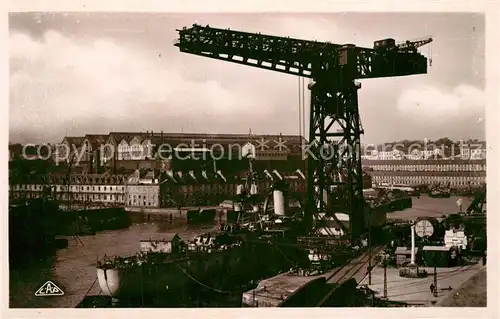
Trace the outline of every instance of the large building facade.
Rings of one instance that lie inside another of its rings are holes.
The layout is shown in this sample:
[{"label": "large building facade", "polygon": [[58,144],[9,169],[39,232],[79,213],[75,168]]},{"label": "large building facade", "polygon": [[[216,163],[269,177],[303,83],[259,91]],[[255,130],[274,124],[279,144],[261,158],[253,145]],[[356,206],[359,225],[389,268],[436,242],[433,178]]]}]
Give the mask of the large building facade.
[{"label": "large building facade", "polygon": [[[54,152],[53,157],[59,163],[71,163],[72,171],[83,173],[131,173],[138,169],[151,169],[170,170],[187,172],[194,169],[203,169],[209,171],[223,170],[228,174],[238,173],[247,169],[248,161],[241,155],[249,145],[254,149],[255,169],[277,169],[291,172],[297,169],[305,170],[305,161],[303,155],[303,146],[307,142],[302,137],[291,135],[257,135],[235,134],[206,134],[135,132],[112,132],[107,135],[91,134],[78,137],[65,137]],[[205,150],[203,157],[198,156],[200,150]]]},{"label": "large building facade", "polygon": [[10,180],[9,187],[9,197],[11,200],[40,198],[43,196],[49,196],[61,202],[61,204],[67,207],[78,208],[91,207],[89,206],[110,207],[123,206],[125,199],[125,175],[95,174],[73,174],[69,176],[61,174],[51,174],[49,175],[28,175],[21,178],[14,178]]},{"label": "large building facade", "polygon": [[417,143],[395,143],[384,145],[380,145],[374,148],[364,145],[363,150],[362,159],[367,160],[421,160],[444,159],[480,160],[485,160],[487,155],[487,147],[486,142],[477,140],[473,141],[462,141],[445,145],[439,145],[425,141]]},{"label": "large building facade", "polygon": [[447,160],[443,159],[439,160],[365,160],[363,162],[363,166],[371,176],[374,184],[382,184],[382,183],[402,185],[430,185],[435,183],[448,184],[449,182],[451,188],[462,189],[460,188],[480,187],[486,183],[486,159],[459,159]]},{"label": "large building facade", "polygon": [[[159,170],[136,170],[132,175],[88,174],[76,174],[28,175],[21,178],[11,178],[9,185],[9,197],[11,201],[16,200],[39,198],[43,196],[50,196],[60,202],[62,206],[71,209],[78,209],[94,207],[125,207],[131,210],[139,211],[143,208],[160,208],[217,205],[227,199],[233,199],[236,195],[236,189],[238,185],[245,184],[245,180],[241,177],[228,174],[227,176],[219,170],[215,173],[204,171],[190,171],[185,174],[180,171],[176,172],[169,170],[163,172]],[[273,172],[269,175],[262,172],[258,175],[263,176],[256,183],[262,195],[268,194],[271,188],[272,180],[264,176],[270,176],[275,179],[281,178],[287,181],[291,194],[304,194],[306,187],[305,177],[301,170],[292,174]]]}]

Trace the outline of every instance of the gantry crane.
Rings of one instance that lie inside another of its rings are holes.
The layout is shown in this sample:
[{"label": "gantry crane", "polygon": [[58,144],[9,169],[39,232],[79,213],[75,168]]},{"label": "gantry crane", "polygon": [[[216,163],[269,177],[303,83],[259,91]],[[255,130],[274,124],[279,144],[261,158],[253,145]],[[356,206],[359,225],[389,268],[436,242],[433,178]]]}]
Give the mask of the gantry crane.
[{"label": "gantry crane", "polygon": [[349,230],[354,240],[364,231],[365,205],[362,189],[362,172],[360,156],[360,137],[363,132],[359,117],[357,91],[361,86],[356,79],[402,76],[427,73],[427,58],[418,52],[416,48],[432,41],[432,38],[415,42],[407,41],[398,46],[393,39],[386,39],[374,42],[374,49],[360,47],[350,44],[341,45],[332,43],[303,40],[215,28],[195,24],[191,27],[178,30],[179,38],[175,44],[182,52],[309,78],[314,81],[307,87],[311,90],[310,120],[309,129],[309,144],[305,150],[308,157],[308,200],[304,215],[308,227],[312,229],[314,216],[318,221],[336,217],[334,213],[342,212],[350,215]]}]

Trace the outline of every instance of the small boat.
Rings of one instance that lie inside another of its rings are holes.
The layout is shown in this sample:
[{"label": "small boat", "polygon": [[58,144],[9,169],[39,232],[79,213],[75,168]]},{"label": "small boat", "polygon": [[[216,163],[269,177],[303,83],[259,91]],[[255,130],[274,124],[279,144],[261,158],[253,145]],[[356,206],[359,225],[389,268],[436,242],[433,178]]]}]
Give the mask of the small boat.
[{"label": "small boat", "polygon": [[428,195],[433,198],[449,198],[451,195],[451,189],[449,186],[449,182],[447,186],[444,186],[440,184],[434,185],[430,187]]}]

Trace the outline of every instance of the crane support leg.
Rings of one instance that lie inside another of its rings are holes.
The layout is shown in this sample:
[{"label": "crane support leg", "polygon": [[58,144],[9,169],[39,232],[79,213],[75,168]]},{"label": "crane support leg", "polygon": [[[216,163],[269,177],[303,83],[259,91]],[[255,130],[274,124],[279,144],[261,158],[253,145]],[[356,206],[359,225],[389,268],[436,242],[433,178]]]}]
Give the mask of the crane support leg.
[{"label": "crane support leg", "polygon": [[311,88],[311,108],[310,119],[308,173],[308,209],[306,213],[306,219],[311,223],[316,223],[314,228],[320,230],[327,229],[328,220],[334,219],[341,229],[347,232],[335,215],[335,213],[345,213],[349,215],[349,232],[353,239],[358,239],[364,228],[364,206],[362,173],[360,157],[360,136],[362,132],[358,109],[357,91],[360,87],[350,80],[343,85],[332,86],[330,81],[317,81]]}]

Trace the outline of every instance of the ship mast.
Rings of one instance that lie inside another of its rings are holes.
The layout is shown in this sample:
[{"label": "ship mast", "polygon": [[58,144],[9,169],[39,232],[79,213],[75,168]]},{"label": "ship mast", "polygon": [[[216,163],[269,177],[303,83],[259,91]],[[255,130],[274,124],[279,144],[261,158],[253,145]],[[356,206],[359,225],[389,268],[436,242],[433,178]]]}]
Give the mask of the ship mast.
[{"label": "ship mast", "polygon": [[[241,206],[241,210],[238,217],[238,222],[241,223],[247,221],[251,221],[256,222],[259,218],[259,208],[256,202],[258,199],[258,188],[256,182],[256,173],[253,168],[254,151],[253,150],[244,155],[248,162],[248,169],[247,174],[245,178],[245,183],[237,186],[237,194],[239,202]],[[250,129],[247,145],[253,145],[251,142],[251,131]]]}]

